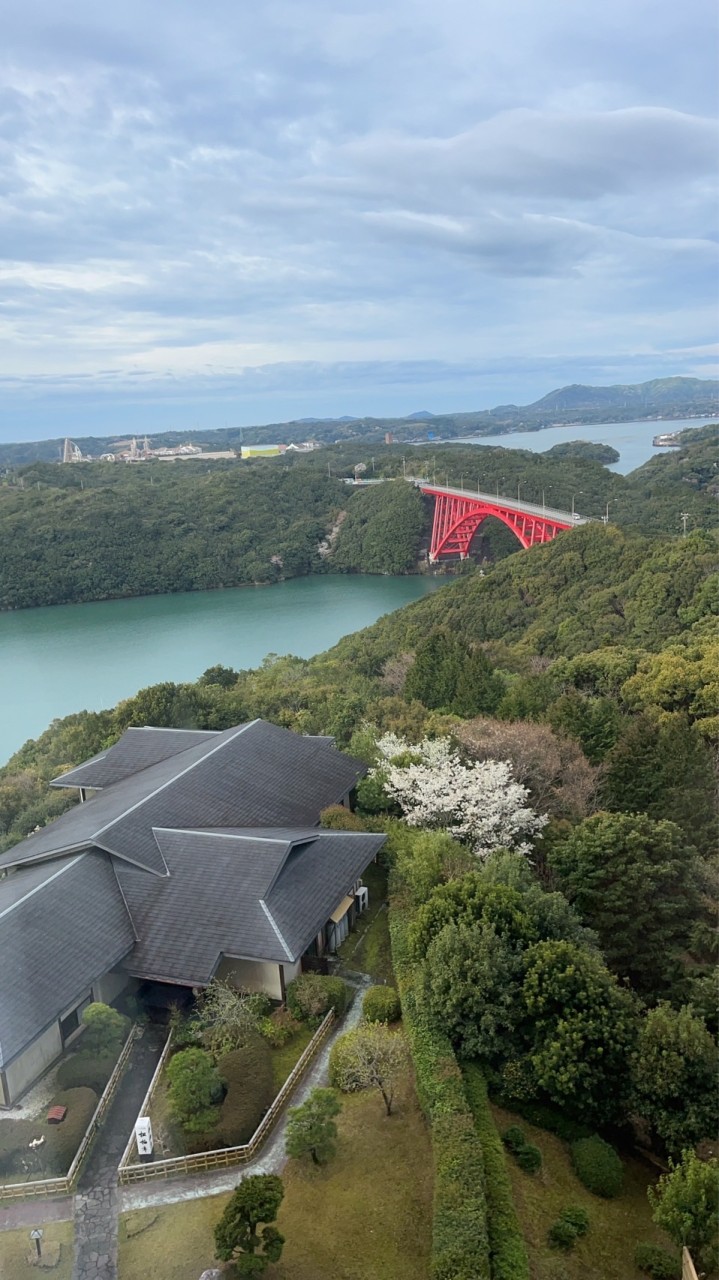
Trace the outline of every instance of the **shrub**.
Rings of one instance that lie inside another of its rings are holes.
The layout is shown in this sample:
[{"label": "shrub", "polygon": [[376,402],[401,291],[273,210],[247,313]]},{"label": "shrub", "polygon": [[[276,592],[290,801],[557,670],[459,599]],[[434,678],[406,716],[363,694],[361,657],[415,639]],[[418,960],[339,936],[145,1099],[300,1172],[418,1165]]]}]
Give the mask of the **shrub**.
[{"label": "shrub", "polygon": [[82,1022],[85,1029],[82,1038],[82,1051],[102,1056],[118,1053],[129,1032],[130,1026],[129,1019],[110,1006],[99,1002],[88,1004],[82,1014]]},{"label": "shrub", "polygon": [[363,1004],[363,1017],[368,1022],[377,1022],[390,1023],[398,1021],[401,1016],[401,1007],[398,993],[393,987],[378,985],[369,988],[365,996]]},{"label": "shrub", "polygon": [[198,1044],[201,1032],[201,1028],[197,1018],[193,1013],[189,1013],[177,1004],[173,1004],[170,1011],[169,1028],[172,1034],[172,1042],[175,1050],[180,1050]]},{"label": "shrub", "polygon": [[[431,1271],[434,1280],[490,1280],[490,1257],[483,1157],[458,1065],[449,1040],[436,1029],[421,999],[421,990],[414,985],[408,941],[409,920],[395,900],[389,915],[394,970],[397,976],[405,1027],[414,1063],[418,1097],[430,1124],[434,1170],[434,1189]],[[517,1271],[517,1280],[523,1280],[522,1273]]]},{"label": "shrub", "polygon": [[213,1127],[218,1117],[218,1107],[225,1091],[222,1080],[210,1055],[201,1048],[188,1048],[177,1053],[170,1059],[167,1069],[169,1099],[173,1114],[187,1133],[201,1133]]},{"label": "shrub", "polygon": [[529,1265],[524,1240],[517,1216],[505,1156],[489,1105],[486,1081],[482,1072],[476,1064],[467,1064],[464,1068],[465,1088],[482,1152],[485,1174],[488,1231],[492,1280],[529,1280]]},{"label": "shrub", "polygon": [[527,1143],[514,1153],[518,1165],[524,1172],[531,1173],[535,1173],[541,1168],[542,1162],[542,1155],[540,1149],[534,1145]]},{"label": "shrub", "polygon": [[57,1125],[44,1125],[44,1135],[46,1139],[46,1160],[48,1171],[57,1176],[67,1173],[98,1104],[98,1096],[91,1088],[72,1088],[54,1095],[49,1106],[67,1106],[67,1114],[63,1122]]},{"label": "shrub", "polygon": [[612,1198],[618,1196],[622,1189],[624,1172],[622,1162],[614,1149],[596,1134],[572,1143],[571,1148],[572,1162],[579,1179],[586,1188],[593,1193],[604,1198]]},{"label": "shrub", "polygon": [[526,1145],[526,1139],[524,1131],[519,1126],[513,1125],[508,1128],[502,1136],[502,1141],[514,1155],[515,1153]]},{"label": "shrub", "polygon": [[366,830],[360,817],[342,805],[337,804],[328,807],[321,811],[320,816],[321,826],[326,829],[350,831],[356,831],[360,832]]},{"label": "shrub", "polygon": [[272,1048],[280,1048],[287,1044],[299,1031],[301,1024],[287,1008],[278,1008],[269,1017],[263,1018],[259,1026],[259,1031],[262,1036]]},{"label": "shrub", "polygon": [[681,1262],[677,1257],[661,1247],[646,1242],[635,1247],[634,1261],[637,1268],[651,1276],[653,1280],[680,1280],[681,1274]]},{"label": "shrub", "polygon": [[341,1016],[347,1007],[349,996],[349,990],[346,985],[340,978],[323,976],[318,974],[307,973],[299,976],[288,985],[286,997],[288,1007],[295,1018],[305,1021],[311,1021],[322,1018],[332,1007],[337,1016]]},{"label": "shrub", "polygon": [[84,1050],[73,1055],[61,1064],[57,1072],[56,1080],[59,1087],[63,1089],[72,1089],[80,1087],[88,1087],[94,1090],[98,1095],[102,1093],[111,1075],[117,1060],[115,1054],[96,1056]]},{"label": "shrub", "polygon": [[560,1217],[551,1226],[548,1233],[548,1242],[550,1247],[568,1252],[573,1248],[577,1238],[577,1233],[571,1223]]},{"label": "shrub", "polygon": [[589,1216],[586,1210],[581,1206],[573,1205],[565,1208],[560,1215],[560,1220],[569,1223],[573,1228],[577,1236],[583,1236],[588,1232],[590,1224]]},{"label": "shrub", "polygon": [[216,1129],[219,1145],[233,1146],[243,1144],[249,1140],[274,1098],[275,1092],[273,1078],[271,1050],[265,1040],[259,1035],[255,1035],[246,1044],[222,1057],[218,1063],[218,1070],[227,1087],[227,1092],[221,1107]]}]

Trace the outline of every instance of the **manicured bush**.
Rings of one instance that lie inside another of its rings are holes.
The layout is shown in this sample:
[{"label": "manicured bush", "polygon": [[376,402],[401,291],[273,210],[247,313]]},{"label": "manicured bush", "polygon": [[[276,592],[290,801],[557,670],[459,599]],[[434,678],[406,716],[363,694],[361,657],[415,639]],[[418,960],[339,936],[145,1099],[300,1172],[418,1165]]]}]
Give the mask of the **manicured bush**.
[{"label": "manicured bush", "polygon": [[259,1026],[259,1031],[262,1036],[272,1048],[281,1048],[288,1043],[297,1033],[300,1029],[302,1024],[287,1008],[278,1008],[270,1016],[262,1019]]},{"label": "manicured bush", "polygon": [[577,1238],[577,1233],[571,1224],[560,1217],[553,1223],[548,1232],[548,1242],[550,1247],[567,1252],[573,1248]]},{"label": "manicured bush", "polygon": [[578,1236],[583,1236],[588,1232],[590,1224],[589,1216],[586,1210],[581,1206],[573,1205],[565,1208],[560,1215],[561,1220],[570,1224],[573,1228]]},{"label": "manicured bush", "polygon": [[80,1087],[59,1092],[52,1099],[49,1106],[67,1106],[66,1118],[58,1125],[43,1124],[43,1134],[46,1138],[46,1166],[50,1175],[57,1176],[67,1173],[98,1104],[98,1096],[92,1089]]},{"label": "manicured bush", "polygon": [[437,1031],[421,998],[421,991],[415,981],[407,937],[409,922],[406,913],[395,904],[390,911],[389,922],[394,970],[397,976],[405,1028],[414,1064],[418,1098],[430,1124],[434,1170],[434,1194],[431,1269],[432,1280],[490,1280],[490,1259],[483,1155],[457,1062],[449,1040]]},{"label": "manicured bush", "polygon": [[130,1030],[130,1020],[110,1006],[99,1002],[95,1002],[88,1005],[82,1013],[82,1021],[84,1028],[82,1039],[82,1051],[101,1056],[118,1053]]},{"label": "manicured bush", "polygon": [[84,1050],[73,1055],[61,1064],[57,1072],[56,1080],[59,1087],[63,1089],[72,1089],[80,1087],[88,1087],[94,1090],[98,1095],[102,1093],[117,1062],[117,1054],[96,1056]]},{"label": "manicured bush", "polygon": [[271,1048],[260,1035],[255,1035],[243,1046],[222,1057],[218,1063],[218,1069],[227,1089],[217,1123],[218,1146],[230,1146],[241,1145],[249,1140],[274,1098],[275,1092],[273,1078]]},{"label": "manicured bush", "polygon": [[475,1129],[481,1145],[485,1174],[488,1231],[492,1280],[529,1280],[529,1264],[525,1245],[515,1208],[505,1155],[489,1104],[486,1081],[480,1068],[475,1064],[466,1064],[463,1069],[467,1097],[474,1117]]},{"label": "manicured bush", "polygon": [[571,1146],[571,1156],[573,1165],[579,1179],[586,1188],[593,1193],[604,1198],[613,1198],[619,1195],[622,1189],[624,1172],[621,1160],[614,1149],[600,1137],[596,1135],[574,1142]]},{"label": "manicured bush", "polygon": [[289,984],[286,995],[287,1005],[294,1017],[304,1021],[312,1021],[323,1018],[331,1007],[338,1017],[346,1010],[349,999],[349,989],[340,978],[308,973],[299,976]]},{"label": "manicured bush", "polygon": [[682,1268],[680,1259],[661,1247],[646,1242],[635,1247],[634,1261],[637,1268],[650,1276],[654,1280],[680,1280]]},{"label": "manicured bush", "polygon": [[377,985],[369,988],[365,996],[363,1004],[363,1016],[366,1021],[390,1023],[398,1021],[401,1016],[401,1007],[398,992],[391,986]]},{"label": "manicured bush", "polygon": [[171,1110],[187,1134],[200,1134],[212,1128],[217,1122],[219,1105],[224,1095],[224,1085],[213,1060],[209,1053],[199,1047],[183,1049],[172,1057],[167,1065],[168,1090]]},{"label": "manicured bush", "polygon": [[502,1136],[502,1140],[506,1147],[514,1154],[526,1145],[526,1137],[524,1132],[519,1126],[513,1125],[506,1130]]},{"label": "manicured bush", "polygon": [[531,1173],[535,1173],[541,1168],[542,1162],[542,1155],[540,1149],[533,1144],[527,1143],[514,1153],[518,1165],[524,1172]]},{"label": "manicured bush", "polygon": [[330,806],[320,812],[320,822],[322,827],[327,829],[362,832],[366,829],[360,817],[345,807],[339,804]]}]

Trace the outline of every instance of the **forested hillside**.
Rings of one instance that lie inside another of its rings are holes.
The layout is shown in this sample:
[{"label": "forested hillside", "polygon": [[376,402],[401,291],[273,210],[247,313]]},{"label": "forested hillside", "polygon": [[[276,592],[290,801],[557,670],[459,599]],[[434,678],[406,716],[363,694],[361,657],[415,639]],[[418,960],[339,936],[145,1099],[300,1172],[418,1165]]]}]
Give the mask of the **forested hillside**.
[{"label": "forested hillside", "polygon": [[[393,446],[377,446],[371,453],[343,444],[314,455],[201,466],[196,462],[128,467],[109,464],[50,465],[41,462],[8,474],[0,489],[0,609],[138,595],[270,583],[286,578],[326,570],[401,574],[413,570],[432,507],[409,484],[378,485],[358,490],[341,483],[363,462],[373,479],[413,475],[553,506],[651,533],[677,533],[685,512],[688,530],[713,528],[715,520],[717,427],[685,433],[684,448],[655,459],[625,478],[579,450],[535,454],[521,450],[479,447],[417,448],[408,456]],[[473,555],[494,560],[518,551],[516,538],[499,521],[487,520],[477,534]],[[340,524],[329,554],[320,554],[320,543]]]},{"label": "forested hillside", "polygon": [[[196,684],[158,684],[102,713],[77,712],[25,745],[0,772],[0,848],[7,848],[72,804],[70,796],[47,788],[47,780],[111,744],[132,724],[222,729],[259,716],[302,733],[329,734],[370,767],[358,790],[358,813],[339,807],[322,815],[326,826],[387,831],[392,957],[418,1089],[433,1147],[434,1193],[432,1274],[526,1280],[544,1240],[569,1252],[582,1233],[592,1228],[591,1258],[603,1257],[600,1204],[616,1197],[622,1267],[592,1272],[637,1280],[632,1257],[638,1236],[664,1276],[677,1275],[675,1247],[689,1237],[708,1275],[716,1260],[716,1228],[701,1207],[716,1201],[717,1164],[706,1158],[716,1127],[717,1020],[713,968],[718,898],[714,752],[719,732],[716,535],[705,531],[665,539],[597,523],[501,561],[482,575],[478,569],[311,660],[274,657],[252,672],[211,666]],[[353,494],[346,522],[346,561],[375,553],[369,528],[383,529],[392,493],[405,505],[405,529],[416,538],[422,501],[410,486],[388,485]],[[550,1179],[536,1176],[546,1157],[567,1164],[570,1151],[573,1183],[569,1208],[555,1202]],[[522,1178],[535,1178],[530,1209],[522,1187],[515,1202],[495,1116],[510,1116],[504,1143]],[[672,1157],[684,1215],[676,1231],[664,1182],[655,1187],[656,1167]],[[623,1185],[640,1167],[655,1206],[652,1224],[647,1203],[623,1202]],[[637,1147],[650,1148],[653,1164],[638,1164]],[[540,1136],[528,1144],[519,1119]]]}]

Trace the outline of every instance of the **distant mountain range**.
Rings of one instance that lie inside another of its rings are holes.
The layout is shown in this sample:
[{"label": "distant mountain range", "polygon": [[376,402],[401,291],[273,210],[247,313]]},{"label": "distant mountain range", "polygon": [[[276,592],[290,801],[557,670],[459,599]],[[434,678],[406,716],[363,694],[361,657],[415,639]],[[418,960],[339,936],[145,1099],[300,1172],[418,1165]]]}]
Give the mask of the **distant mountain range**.
[{"label": "distant mountain range", "polygon": [[[430,438],[439,441],[468,436],[507,434],[517,431],[537,431],[554,424],[591,424],[609,420],[660,419],[668,421],[692,416],[719,416],[719,380],[671,377],[635,384],[598,387],[575,384],[555,390],[528,406],[502,405],[490,410],[437,414],[421,409],[405,417],[374,418],[345,415],[335,418],[305,418],[253,427],[179,431],[152,433],[154,447],[193,442],[210,449],[239,448],[241,444],[297,442],[310,437],[322,443],[350,440],[381,442],[389,432],[398,443]],[[40,460],[53,462],[62,456],[62,439],[47,439],[42,441],[0,445],[0,465],[15,466]],[[129,433],[144,437],[146,425],[129,422],[123,436],[82,437],[82,451],[96,456],[110,450]]]}]

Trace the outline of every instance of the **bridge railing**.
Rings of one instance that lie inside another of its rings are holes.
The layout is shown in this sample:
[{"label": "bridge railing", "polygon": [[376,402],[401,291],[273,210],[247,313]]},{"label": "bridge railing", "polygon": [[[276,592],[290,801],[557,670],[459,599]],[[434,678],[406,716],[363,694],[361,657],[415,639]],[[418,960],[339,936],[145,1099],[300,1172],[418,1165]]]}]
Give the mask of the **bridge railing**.
[{"label": "bridge railing", "polygon": [[527,502],[510,498],[500,495],[442,485],[418,478],[412,481],[425,492],[482,502],[521,513],[569,525],[567,526],[589,523],[589,519],[578,514],[555,509],[545,505]]}]

